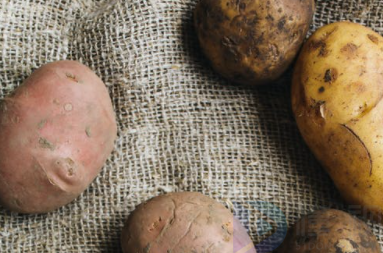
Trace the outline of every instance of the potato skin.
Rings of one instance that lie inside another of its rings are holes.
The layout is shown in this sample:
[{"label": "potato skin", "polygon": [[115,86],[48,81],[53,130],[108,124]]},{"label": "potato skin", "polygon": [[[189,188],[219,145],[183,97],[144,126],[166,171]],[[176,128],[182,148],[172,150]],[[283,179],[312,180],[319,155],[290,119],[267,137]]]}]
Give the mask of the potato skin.
[{"label": "potato skin", "polygon": [[276,253],[362,253],[380,253],[380,248],[375,236],[364,222],[342,211],[330,209],[317,211],[304,217],[293,226],[289,231],[283,243],[276,251]]},{"label": "potato skin", "polygon": [[13,211],[21,213],[42,213],[54,210],[70,202],[86,189],[89,184],[94,180],[113,148],[117,130],[115,117],[107,89],[102,81],[88,68],[80,63],[72,61],[60,61],[47,64],[35,71],[11,96],[4,99],[0,105],[0,201],[1,205]]},{"label": "potato skin", "polygon": [[314,0],[213,0],[200,0],[195,10],[194,17],[195,26],[201,47],[216,71],[226,78],[233,82],[252,85],[263,84],[273,81],[279,78],[293,61],[305,38],[312,20],[315,8]]},{"label": "potato skin", "polygon": [[325,26],[313,34],[305,44],[297,61],[293,75],[292,96],[292,107],[297,124],[303,137],[310,148],[329,174],[345,200],[352,204],[359,205],[368,210],[380,221],[383,204],[383,199],[380,195],[383,191],[383,105],[383,38],[370,29],[358,24],[347,22],[339,22]]},{"label": "potato skin", "polygon": [[254,246],[246,231],[237,219],[224,206],[212,199],[199,193],[191,192],[183,192],[181,193],[172,193],[156,197],[138,206],[134,212],[128,217],[122,233],[121,242],[122,248],[124,253],[161,253],[194,252],[225,253],[241,252],[246,253],[256,253]]}]

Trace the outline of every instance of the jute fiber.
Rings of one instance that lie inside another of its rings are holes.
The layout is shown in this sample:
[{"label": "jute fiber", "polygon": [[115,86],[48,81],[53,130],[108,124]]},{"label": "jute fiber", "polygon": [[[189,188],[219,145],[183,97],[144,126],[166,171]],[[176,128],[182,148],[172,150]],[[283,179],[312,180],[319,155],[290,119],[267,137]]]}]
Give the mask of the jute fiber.
[{"label": "jute fiber", "polygon": [[[139,203],[165,192],[178,191],[198,191],[214,198],[231,208],[247,210],[242,218],[255,242],[260,242],[259,211],[250,201],[265,201],[279,208],[285,214],[289,227],[303,215],[322,207],[334,207],[350,210],[342,201],[334,185],[303,142],[292,115],[290,104],[290,70],[277,84],[263,87],[244,87],[231,84],[215,73],[200,50],[192,22],[192,13],[197,0],[0,0],[0,98],[10,93],[34,70],[45,63],[63,59],[74,59],[86,64],[100,76],[108,87],[117,116],[119,133],[114,151],[99,176],[83,194],[70,204],[52,213],[41,215],[22,215],[11,213],[0,207],[0,252],[121,252],[119,241],[121,229],[127,216]],[[364,24],[383,34],[383,0],[318,0],[316,13],[311,31],[336,20],[349,20]],[[383,226],[369,223],[383,245]]]}]

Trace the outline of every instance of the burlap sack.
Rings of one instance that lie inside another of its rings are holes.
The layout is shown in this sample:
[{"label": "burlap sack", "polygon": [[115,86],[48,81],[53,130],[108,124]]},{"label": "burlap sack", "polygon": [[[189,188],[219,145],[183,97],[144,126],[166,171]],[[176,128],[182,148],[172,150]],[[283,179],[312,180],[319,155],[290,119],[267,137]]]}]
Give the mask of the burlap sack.
[{"label": "burlap sack", "polygon": [[[287,222],[290,226],[302,215],[322,207],[346,208],[329,178],[302,141],[291,113],[289,88],[291,79],[288,74],[275,86],[249,88],[232,85],[213,72],[200,50],[192,25],[192,12],[197,0],[0,0],[0,97],[7,95],[25,79],[34,69],[47,62],[63,59],[76,59],[91,67],[105,82],[109,89],[118,119],[119,135],[115,150],[99,176],[86,192],[69,205],[47,215],[17,215],[0,208],[0,252],[120,252],[119,241],[120,232],[127,215],[141,202],[162,193],[172,191],[199,191],[241,211],[241,218],[248,226],[251,235],[256,242],[262,241],[259,209],[250,200],[260,200],[273,204],[285,214]],[[383,34],[383,1],[351,0],[319,0],[312,30],[333,21],[347,19],[365,24]],[[383,243],[383,225],[371,225],[379,239]]]}]

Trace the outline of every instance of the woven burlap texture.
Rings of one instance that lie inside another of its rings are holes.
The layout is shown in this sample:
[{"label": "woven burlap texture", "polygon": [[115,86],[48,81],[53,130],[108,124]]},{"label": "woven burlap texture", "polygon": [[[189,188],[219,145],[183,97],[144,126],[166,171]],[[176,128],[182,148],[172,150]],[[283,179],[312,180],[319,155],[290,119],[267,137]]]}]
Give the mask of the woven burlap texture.
[{"label": "woven burlap texture", "polygon": [[[244,87],[231,84],[215,73],[201,52],[193,27],[192,18],[195,0],[13,0],[0,0],[0,98],[10,93],[34,70],[45,63],[63,59],[76,59],[87,65],[101,77],[109,89],[118,121],[119,134],[114,151],[99,176],[83,194],[70,204],[52,213],[41,215],[22,215],[11,213],[0,207],[0,252],[121,252],[119,241],[122,226],[129,213],[140,203],[154,196],[171,191],[199,191],[229,206],[234,203],[250,210],[249,232],[255,241],[259,240],[256,226],[257,212],[248,201],[260,200],[272,203],[283,211],[290,226],[301,216],[316,209],[326,207],[346,208],[329,178],[303,142],[293,118],[290,105],[290,73],[286,74],[277,84],[264,87]],[[350,20],[364,24],[383,34],[383,1],[349,0],[318,0],[312,31],[325,24],[338,20]],[[369,223],[382,244],[383,242],[383,226]]]}]

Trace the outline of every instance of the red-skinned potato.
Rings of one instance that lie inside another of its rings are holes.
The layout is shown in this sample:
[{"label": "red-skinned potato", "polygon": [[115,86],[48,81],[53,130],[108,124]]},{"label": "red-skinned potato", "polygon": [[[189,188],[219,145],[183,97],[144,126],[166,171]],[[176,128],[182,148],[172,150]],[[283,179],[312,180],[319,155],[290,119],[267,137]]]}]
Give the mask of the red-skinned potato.
[{"label": "red-skinned potato", "polygon": [[87,67],[75,61],[60,61],[44,65],[33,73],[11,96],[3,99],[0,105],[0,204],[10,210],[22,213],[42,213],[54,210],[70,202],[82,193],[95,178],[113,149],[117,131],[115,116],[108,92],[103,82]]},{"label": "red-skinned potato", "polygon": [[134,212],[128,218],[122,233],[121,242],[123,253],[174,253],[189,252],[232,253],[238,252],[245,253],[256,253],[255,248],[245,229],[229,210],[219,203],[212,199],[199,193],[191,192],[184,192],[180,193],[172,193],[156,197],[138,206]]}]

